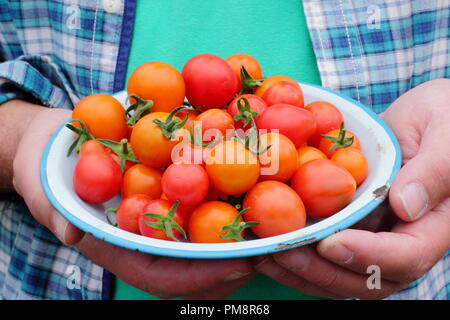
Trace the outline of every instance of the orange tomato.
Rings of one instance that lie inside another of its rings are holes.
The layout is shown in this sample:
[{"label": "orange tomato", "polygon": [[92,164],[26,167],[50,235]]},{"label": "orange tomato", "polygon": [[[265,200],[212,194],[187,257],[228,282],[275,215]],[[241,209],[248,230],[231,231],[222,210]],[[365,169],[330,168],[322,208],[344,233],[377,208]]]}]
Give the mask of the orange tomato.
[{"label": "orange tomato", "polygon": [[355,148],[345,148],[341,149],[338,149],[335,153],[331,158],[332,161],[346,169],[355,179],[358,186],[364,181],[368,174],[368,162],[366,158],[363,153],[359,150]]},{"label": "orange tomato", "polygon": [[233,71],[236,75],[239,81],[239,91],[242,87],[240,76],[241,67],[243,66],[247,71],[253,79],[257,80],[262,79],[262,69],[259,63],[255,58],[248,54],[238,53],[239,54],[234,54],[225,59],[225,60],[230,66]]},{"label": "orange tomato", "polygon": [[147,62],[136,68],[132,73],[128,81],[127,90],[128,94],[135,94],[140,97],[147,100],[152,100],[154,104],[152,110],[154,112],[162,111],[163,112],[169,112],[183,104],[185,96],[185,84],[181,74],[175,67],[163,62]]},{"label": "orange tomato", "polygon": [[289,180],[297,169],[297,151],[292,141],[284,135],[277,133],[270,132],[260,135],[260,150],[264,150],[268,145],[272,146],[265,152],[258,156],[261,168],[260,180],[275,180],[285,182]]},{"label": "orange tomato", "polygon": [[[93,136],[98,139],[106,139],[118,142],[122,139],[127,137],[128,128],[124,114],[125,111],[122,105],[112,96],[105,94],[94,94],[84,98],[77,103],[72,113],[72,118],[82,120]],[[79,127],[79,123],[75,123],[72,125]]]},{"label": "orange tomato", "polygon": [[288,81],[294,84],[301,90],[300,86],[297,81],[287,76],[281,75],[275,75],[264,80],[261,86],[260,86],[256,89],[255,94],[256,95],[262,98],[266,91],[278,82],[283,81]]},{"label": "orange tomato", "polygon": [[213,141],[216,137],[220,138],[226,136],[226,130],[232,130],[234,122],[232,117],[229,113],[222,109],[213,108],[207,110],[203,112],[197,116],[196,121],[200,122],[202,131],[203,139],[204,142],[208,142]]},{"label": "orange tomato", "polygon": [[[323,137],[322,137],[319,144],[319,148],[322,152],[326,154],[328,158],[330,158],[334,155],[337,150],[338,149],[331,150],[336,144],[335,142],[331,141],[330,140]],[[355,135],[351,132],[347,130],[346,130],[345,134],[345,138],[349,138],[354,137],[353,143],[349,146],[352,148],[361,149],[361,145],[359,140],[356,135]],[[340,129],[336,129],[331,131],[324,135],[331,137],[336,138],[339,136]]]},{"label": "orange tomato", "polygon": [[144,194],[154,199],[156,198],[160,198],[162,193],[161,180],[163,172],[161,170],[152,168],[140,163],[134,165],[125,171],[123,178],[121,193],[122,193],[122,199],[136,194]]},{"label": "orange tomato", "polygon": [[298,156],[297,161],[298,168],[299,167],[309,161],[317,159],[327,159],[327,156],[320,150],[316,148],[309,146],[303,146],[298,149],[297,152]]},{"label": "orange tomato", "polygon": [[230,195],[239,195],[249,190],[258,180],[260,173],[260,166],[257,157],[250,152],[245,146],[238,142],[233,140],[227,140],[219,143],[210,150],[206,156],[205,163],[205,167],[212,185],[220,192]]}]

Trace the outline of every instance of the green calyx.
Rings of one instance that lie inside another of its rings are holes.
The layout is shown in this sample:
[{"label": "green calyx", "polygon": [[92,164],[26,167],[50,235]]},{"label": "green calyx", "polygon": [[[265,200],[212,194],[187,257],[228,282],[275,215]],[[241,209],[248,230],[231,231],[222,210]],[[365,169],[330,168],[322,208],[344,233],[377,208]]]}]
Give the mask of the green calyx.
[{"label": "green calyx", "polygon": [[120,143],[115,141],[104,139],[95,139],[98,141],[104,146],[108,148],[116,154],[119,158],[120,166],[123,173],[124,170],[126,161],[130,161],[133,162],[138,163],[139,161],[134,153],[130,144],[129,144],[127,139],[122,139]]},{"label": "green calyx", "polygon": [[173,218],[179,205],[179,201],[176,201],[167,214],[167,215],[151,213],[145,213],[144,216],[150,217],[157,221],[150,221],[142,220],[146,225],[155,229],[163,230],[167,236],[175,241],[180,241],[174,236],[173,229],[178,231],[182,234],[185,239],[187,238],[187,234],[183,229]]},{"label": "green calyx", "polygon": [[[125,113],[125,117],[127,120],[127,125],[130,126],[134,126],[137,121],[145,115],[150,113],[152,112],[153,102],[152,100],[145,100],[134,94],[130,94],[127,98],[128,102],[131,98],[135,100],[135,102],[130,105],[126,110]],[[134,111],[132,114],[130,113]]]},{"label": "green calyx", "polygon": [[248,72],[243,65],[240,70],[240,76],[242,87],[240,94],[247,93],[253,93],[254,89],[262,85],[263,81],[263,79],[259,79],[255,80]]},{"label": "green calyx", "polygon": [[[75,132],[78,136],[68,149],[67,156],[70,156],[71,154],[74,150],[78,153],[79,153],[81,147],[86,141],[95,139],[93,135],[90,132],[84,123],[84,122],[78,119],[71,119],[69,123],[66,124],[66,127]],[[80,124],[80,128],[75,126],[72,123],[74,122]]]},{"label": "green calyx", "polygon": [[326,139],[331,141],[335,144],[329,149],[332,150],[336,150],[336,149],[349,147],[353,144],[354,140],[354,137],[346,137],[346,132],[347,132],[344,128],[344,123],[342,122],[340,126],[339,133],[337,137],[333,137],[324,135],[321,135]]},{"label": "green calyx", "polygon": [[161,129],[163,134],[167,139],[171,139],[171,138],[176,131],[184,126],[188,120],[188,119],[187,115],[186,118],[182,121],[177,117],[175,117],[175,114],[181,110],[186,109],[189,107],[183,105],[174,109],[169,115],[165,121],[162,121],[158,119],[154,119],[153,122],[158,125]]},{"label": "green calyx", "polygon": [[241,210],[231,223],[222,227],[220,231],[226,231],[226,234],[220,237],[224,240],[228,240],[233,239],[237,241],[245,241],[241,234],[245,229],[259,224],[259,222],[251,222],[239,221],[239,220],[242,216],[248,209],[249,208],[244,208],[246,209]]},{"label": "green calyx", "polygon": [[247,127],[250,123],[254,124],[254,118],[258,117],[259,115],[260,114],[252,110],[249,102],[245,97],[241,97],[237,102],[238,111],[240,111],[233,117],[234,121],[238,121],[242,120],[244,123],[244,127]]}]

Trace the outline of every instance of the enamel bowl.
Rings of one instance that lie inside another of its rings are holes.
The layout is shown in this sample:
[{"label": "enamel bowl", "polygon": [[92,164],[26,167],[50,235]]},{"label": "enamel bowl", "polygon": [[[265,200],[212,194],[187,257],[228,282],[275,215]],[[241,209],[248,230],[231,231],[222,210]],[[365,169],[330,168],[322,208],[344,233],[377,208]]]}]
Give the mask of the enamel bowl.
[{"label": "enamel bowl", "polygon": [[[70,157],[66,156],[67,150],[73,139],[73,132],[63,126],[56,132],[47,145],[41,161],[41,180],[46,196],[59,213],[74,225],[97,238],[115,245],[133,250],[157,255],[187,258],[228,258],[252,256],[272,253],[313,243],[342,230],[350,227],[373,211],[386,198],[389,188],[401,166],[401,154],[398,141],[388,126],[373,111],[353,100],[340,94],[318,86],[300,82],[305,100],[305,105],[313,101],[322,100],[330,102],[339,108],[343,115],[347,129],[355,133],[360,139],[363,151],[369,162],[369,170],[368,177],[358,188],[352,202],[342,210],[330,217],[322,220],[309,221],[304,228],[274,237],[222,244],[201,244],[158,240],[127,232],[111,225],[104,212],[106,208],[117,207],[120,201],[119,196],[101,205],[92,205],[84,202],[75,193],[72,184],[72,172],[78,156],[74,152]],[[125,105],[126,92],[120,92],[114,96]]]}]

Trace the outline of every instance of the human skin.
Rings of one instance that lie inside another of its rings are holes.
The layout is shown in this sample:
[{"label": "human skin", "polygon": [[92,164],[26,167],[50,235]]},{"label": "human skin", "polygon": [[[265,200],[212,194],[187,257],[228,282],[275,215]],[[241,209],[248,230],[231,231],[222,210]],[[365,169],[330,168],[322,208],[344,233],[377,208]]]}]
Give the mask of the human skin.
[{"label": "human skin", "polygon": [[[376,299],[385,298],[408,285],[426,273],[450,248],[450,167],[450,79],[437,79],[422,84],[402,95],[381,116],[392,129],[399,141],[403,155],[403,165],[389,192],[389,204],[396,217],[396,221],[389,229],[377,230],[346,229],[321,241],[316,245],[298,248],[268,256],[260,256],[254,259],[258,271],[278,281],[308,294],[331,298],[341,298],[354,297],[364,299]],[[381,276],[381,288],[373,290],[367,288],[367,268],[372,265],[380,266]]]},{"label": "human skin", "polygon": [[182,297],[192,299],[224,299],[251,279],[254,274],[253,269],[249,261],[245,259],[211,260],[195,260],[160,257],[128,250],[99,240],[87,235],[66,221],[49,203],[41,187],[39,169],[41,155],[52,134],[72,115],[68,110],[46,108],[17,100],[13,100],[0,106],[0,141],[8,141],[7,146],[0,151],[2,162],[0,176],[4,191],[13,191],[12,186],[23,197],[34,218],[54,233],[57,238],[67,245],[75,245],[87,257],[99,265],[109,270],[129,284],[155,295],[165,298]]}]

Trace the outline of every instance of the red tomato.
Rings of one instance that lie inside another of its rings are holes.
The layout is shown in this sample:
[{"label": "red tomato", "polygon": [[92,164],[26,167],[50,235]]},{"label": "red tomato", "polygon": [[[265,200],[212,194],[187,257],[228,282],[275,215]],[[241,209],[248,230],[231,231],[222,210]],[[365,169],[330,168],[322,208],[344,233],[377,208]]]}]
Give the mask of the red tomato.
[{"label": "red tomato", "polygon": [[239,88],[238,90],[241,90],[242,86],[240,73],[243,66],[252,78],[256,80],[262,79],[262,70],[260,65],[258,61],[253,57],[247,54],[239,53],[238,54],[234,54],[225,59],[225,60],[230,66],[237,77],[238,78]]},{"label": "red tomato", "polygon": [[[72,113],[72,118],[82,120],[93,136],[98,139],[106,139],[118,142],[124,138],[127,138],[128,128],[124,114],[125,111],[122,105],[112,96],[105,94],[93,94],[82,99],[75,107]],[[79,123],[73,123],[74,126],[79,127]]]},{"label": "red tomato", "polygon": [[141,65],[134,70],[129,78],[127,90],[128,94],[134,94],[145,100],[153,100],[152,112],[171,112],[173,109],[182,105],[185,97],[185,86],[183,78],[179,71],[172,66],[163,62],[148,62]]},{"label": "red tomato", "polygon": [[323,218],[328,217],[336,213],[350,203],[356,190],[356,181],[348,171],[330,160],[326,159],[316,159],[306,163],[299,168],[291,179],[291,186],[301,197],[305,205],[307,214],[312,217],[319,218]]},{"label": "red tomato", "polygon": [[230,66],[221,58],[215,55],[209,54],[200,54],[187,61],[183,68],[182,73],[186,86],[186,97],[191,104],[195,107],[201,106],[203,109],[218,108],[222,107],[231,101],[236,93],[239,91],[237,78]]},{"label": "red tomato", "polygon": [[75,191],[80,198],[89,203],[102,203],[111,199],[119,192],[122,182],[122,175],[121,168],[105,150],[103,146],[96,140],[91,140],[84,143],[80,151],[79,157],[74,169],[73,176],[73,183]]},{"label": "red tomato", "polygon": [[296,148],[298,148],[307,141],[316,130],[316,124],[314,119],[312,113],[303,108],[298,108],[298,107],[286,104],[278,104],[269,107],[262,115],[256,119],[256,124],[259,129],[266,129],[270,131],[274,129],[279,129],[279,133],[280,133],[288,137],[294,144]]},{"label": "red tomato", "polygon": [[339,129],[340,125],[344,120],[342,114],[333,104],[323,101],[316,101],[309,104],[304,108],[311,112],[312,112],[317,125],[316,131],[308,141],[311,146],[318,147],[323,134],[325,134],[335,129]]},{"label": "red tomato", "polygon": [[303,92],[299,86],[288,81],[280,81],[271,86],[265,93],[262,97],[268,106],[279,104],[288,104],[303,108],[304,104]]},{"label": "red tomato", "polygon": [[[184,218],[178,213],[177,204],[172,205],[169,201],[161,199],[155,199],[145,206],[144,211],[141,215],[139,221],[139,228],[141,235],[162,240],[177,241],[181,234],[185,234],[184,227]],[[151,217],[147,214],[153,215]]]},{"label": "red tomato", "polygon": [[203,139],[204,142],[211,142],[217,138],[221,139],[221,138],[226,136],[227,130],[232,130],[234,122],[233,119],[229,113],[222,109],[213,108],[203,112],[197,116],[196,121],[200,122],[202,131]]},{"label": "red tomato", "polygon": [[[234,118],[239,113],[238,102],[241,98],[246,98],[250,106],[251,111],[256,112],[258,115],[254,119],[258,117],[267,109],[267,105],[265,101],[261,98],[255,95],[251,94],[245,94],[239,96],[232,100],[227,109],[227,112]],[[235,127],[238,129],[247,129],[251,126],[251,122],[248,123],[247,126],[244,126],[244,120],[239,120],[235,122]],[[241,99],[241,105],[244,105],[244,103]]]},{"label": "red tomato", "polygon": [[244,197],[243,207],[249,209],[243,214],[244,221],[255,221],[261,223],[250,228],[257,235],[262,238],[274,236],[297,230],[304,227],[306,220],[305,209],[302,200],[295,191],[285,184],[281,182],[269,180],[257,183]]},{"label": "red tomato", "polygon": [[121,192],[123,198],[129,197],[129,196],[137,194],[144,194],[149,196],[153,198],[159,198],[162,192],[161,181],[162,176],[163,172],[161,170],[152,168],[145,165],[141,163],[134,165],[124,172]]},{"label": "red tomato", "polygon": [[260,166],[257,157],[250,152],[245,146],[238,142],[233,140],[228,140],[218,144],[211,149],[205,160],[205,167],[209,177],[211,185],[219,191],[228,195],[239,195],[249,190],[258,180],[260,173]]},{"label": "red tomato", "polygon": [[260,136],[260,149],[263,150],[270,145],[271,147],[264,153],[258,156],[261,168],[261,173],[260,180],[275,180],[285,182],[289,180],[295,172],[297,168],[297,150],[291,140],[285,136],[277,133],[270,132]]},{"label": "red tomato", "polygon": [[209,181],[208,176],[205,170],[201,165],[195,164],[172,164],[166,169],[162,177],[162,189],[168,200],[175,202],[174,201],[178,200],[182,206],[192,207],[203,201],[208,192],[209,186]]},{"label": "red tomato", "polygon": [[139,220],[142,213],[144,213],[144,208],[151,202],[152,198],[146,195],[140,194],[136,194],[131,196],[124,198],[117,209],[116,216],[116,220],[119,228],[133,233],[140,234],[139,225]]},{"label": "red tomato", "polygon": [[239,213],[237,209],[228,203],[219,201],[209,201],[211,202],[206,202],[197,207],[190,217],[189,224],[189,231],[188,233],[191,241],[195,243],[218,243],[235,242],[243,239],[244,231],[237,229],[237,238],[226,239],[227,231],[222,229],[224,227],[232,224],[233,220],[237,219],[237,223],[242,223],[243,221],[242,217],[236,218]]},{"label": "red tomato", "polygon": [[364,181],[368,174],[368,162],[366,158],[363,153],[359,150],[355,148],[343,148],[337,150],[331,158],[332,161],[349,171],[355,179],[358,186]]}]

